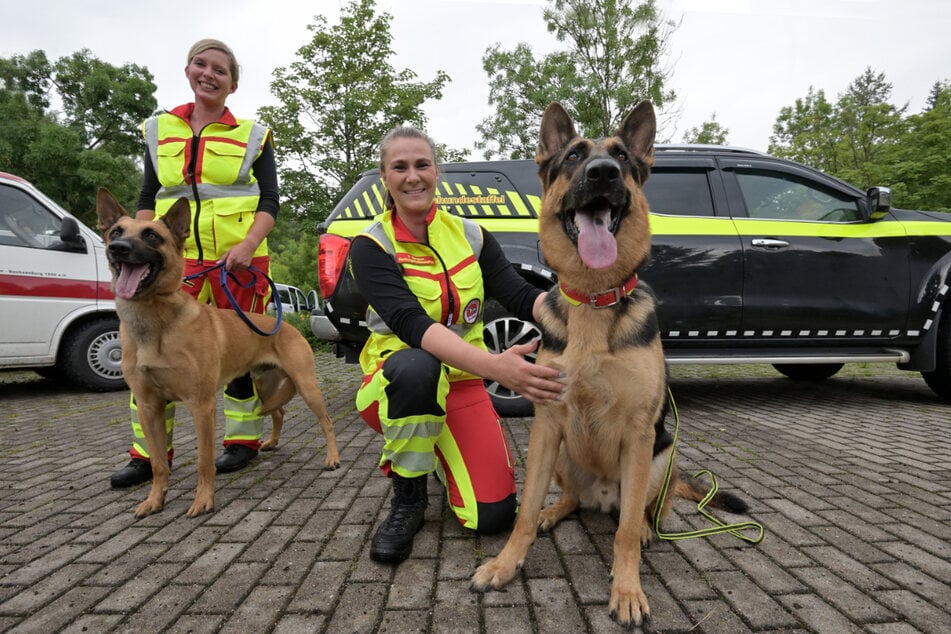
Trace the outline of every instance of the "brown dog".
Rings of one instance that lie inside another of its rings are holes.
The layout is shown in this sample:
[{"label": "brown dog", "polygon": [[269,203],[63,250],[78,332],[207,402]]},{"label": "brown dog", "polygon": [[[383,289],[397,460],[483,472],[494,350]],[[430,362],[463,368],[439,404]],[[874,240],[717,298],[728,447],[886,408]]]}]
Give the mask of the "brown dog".
[{"label": "brown dog", "polygon": [[[181,289],[184,267],[183,247],[191,225],[189,201],[180,198],[162,218],[155,221],[133,220],[106,189],[100,188],[97,199],[97,214],[106,245],[120,321],[123,375],[135,398],[151,462],[153,479],[148,498],[135,510],[138,518],[162,510],[169,480],[164,413],[167,401],[183,401],[194,419],[198,449],[198,481],[195,498],[187,513],[190,517],[214,510],[214,455],[217,394],[229,381],[250,372],[261,397],[263,413],[275,413],[273,435],[264,445],[274,448],[283,422],[283,406],[298,392],[321,423],[327,442],[326,469],[338,468],[340,462],[333,425],[315,375],[313,350],[298,330],[285,323],[272,337],[255,334],[234,311],[201,304]],[[275,317],[250,313],[249,317],[262,332],[269,332],[274,329]]]},{"label": "brown dog", "polygon": [[[547,531],[580,506],[610,510],[619,506],[620,516],[614,543],[613,580],[609,608],[612,618],[625,626],[640,625],[651,612],[639,578],[640,548],[652,538],[651,521],[673,440],[663,425],[667,407],[667,373],[652,292],[636,278],[650,251],[648,207],[642,188],[654,159],[655,116],[652,105],[644,100],[630,112],[612,138],[593,140],[579,137],[569,116],[559,104],[550,104],[543,117],[537,155],[543,192],[539,231],[543,255],[559,276],[559,287],[548,294],[540,322],[543,335],[537,362],[564,370],[567,384],[561,401],[536,406],[530,437],[524,490],[516,525],[502,552],[477,570],[470,585],[476,592],[504,586],[519,570],[539,528]],[[704,492],[698,480],[678,480],[675,472],[661,515],[667,514],[673,495],[700,500]],[[717,494],[711,504],[736,511],[745,510],[745,502],[727,494]],[[551,507],[541,510],[553,472],[563,494]]]}]

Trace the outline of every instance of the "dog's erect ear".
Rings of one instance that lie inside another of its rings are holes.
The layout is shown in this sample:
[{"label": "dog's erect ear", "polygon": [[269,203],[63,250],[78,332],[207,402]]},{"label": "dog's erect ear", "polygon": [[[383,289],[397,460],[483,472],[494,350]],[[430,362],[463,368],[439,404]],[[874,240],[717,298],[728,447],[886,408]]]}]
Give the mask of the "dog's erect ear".
[{"label": "dog's erect ear", "polygon": [[191,211],[189,202],[187,198],[182,197],[175,202],[166,214],[161,217],[162,222],[167,226],[175,239],[178,246],[181,248],[190,232],[191,216]]},{"label": "dog's erect ear", "polygon": [[546,158],[556,154],[577,136],[571,117],[559,103],[553,101],[546,109],[543,115],[540,128],[539,143],[536,154],[536,162],[540,162]]},{"label": "dog's erect ear", "polygon": [[616,134],[622,139],[629,151],[648,167],[652,166],[654,162],[654,143],[656,132],[656,117],[651,101],[643,100],[637,104],[622,122]]},{"label": "dog's erect ear", "polygon": [[126,211],[108,189],[100,187],[97,192],[97,219],[98,217],[97,229],[103,234],[117,222],[122,216],[128,216]]}]

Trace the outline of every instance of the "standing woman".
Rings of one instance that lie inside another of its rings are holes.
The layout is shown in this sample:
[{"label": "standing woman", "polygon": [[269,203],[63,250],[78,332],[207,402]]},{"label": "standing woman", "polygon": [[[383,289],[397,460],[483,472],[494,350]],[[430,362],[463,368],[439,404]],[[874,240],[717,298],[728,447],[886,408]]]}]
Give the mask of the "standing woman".
[{"label": "standing woman", "polygon": [[374,224],[352,241],[351,252],[353,276],[369,304],[367,319],[371,334],[359,357],[365,378],[357,396],[357,407],[365,421],[385,438],[380,467],[393,482],[392,509],[371,540],[371,559],[396,564],[410,556],[414,537],[423,524],[429,474],[435,471],[446,488],[450,506],[463,526],[485,534],[509,529],[517,509],[514,467],[504,431],[483,383],[483,378],[495,380],[536,403],[560,397],[560,371],[531,363],[523,357],[537,348],[537,342],[513,347],[498,355],[488,352],[483,340],[483,309],[486,296],[493,297],[520,319],[533,319],[546,294],[519,277],[494,238],[475,223],[438,209],[434,202],[438,171],[433,140],[415,127],[397,127],[384,138],[380,152],[380,173],[387,192],[387,209]]},{"label": "standing woman", "polygon": [[[191,201],[191,232],[185,244],[185,278],[222,262],[233,280],[229,288],[241,310],[263,314],[270,291],[267,279],[248,270],[251,265],[266,274],[269,270],[269,258],[266,239],[274,225],[279,207],[278,181],[271,130],[251,119],[237,119],[225,105],[228,96],[238,88],[239,68],[232,50],[220,40],[204,39],[194,44],[188,54],[185,75],[194,94],[194,101],[160,113],[142,123],[147,149],[144,159],[144,179],[135,218],[156,219],[164,215],[177,199],[184,196]],[[216,461],[217,472],[229,472],[244,468],[258,453],[263,428],[260,401],[248,374],[233,381],[225,389],[225,451]],[[129,464],[112,475],[112,487],[127,487],[152,479],[151,467],[133,396],[132,403],[133,442]],[[224,308],[232,307],[221,285],[218,270],[183,283],[183,289],[200,301]],[[169,403],[166,413],[168,459],[171,463],[175,404]]]}]

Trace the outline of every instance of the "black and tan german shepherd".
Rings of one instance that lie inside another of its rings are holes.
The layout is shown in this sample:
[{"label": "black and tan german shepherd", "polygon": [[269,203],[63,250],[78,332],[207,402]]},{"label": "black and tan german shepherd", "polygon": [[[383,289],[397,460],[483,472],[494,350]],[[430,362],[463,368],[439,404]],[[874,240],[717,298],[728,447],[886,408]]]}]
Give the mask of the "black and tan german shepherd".
[{"label": "black and tan german shepherd", "polygon": [[[195,498],[187,513],[191,517],[214,509],[214,452],[217,393],[230,381],[251,371],[265,413],[278,412],[267,447],[276,445],[283,421],[283,406],[298,392],[321,424],[327,443],[326,469],[335,469],[340,463],[334,429],[315,375],[314,352],[299,330],[284,322],[272,337],[253,333],[234,311],[200,303],[181,289],[184,267],[183,248],[190,229],[190,207],[187,199],[179,199],[163,217],[154,221],[132,219],[107,189],[100,188],[97,199],[98,226],[104,237],[120,321],[123,375],[135,397],[154,476],[148,498],[135,510],[137,518],[162,510],[169,480],[164,413],[167,401],[183,401],[191,414],[196,428],[198,481]],[[263,333],[273,331],[276,318],[266,315],[247,315]]]},{"label": "black and tan german shepherd", "polygon": [[[501,587],[516,575],[539,529],[548,530],[580,506],[607,511],[619,507],[620,517],[614,543],[613,580],[609,603],[610,616],[625,627],[639,626],[651,614],[639,577],[640,550],[652,537],[651,520],[672,446],[672,435],[663,427],[667,408],[667,372],[652,292],[636,275],[650,254],[649,207],[642,189],[654,160],[655,116],[651,103],[643,100],[628,114],[613,137],[595,140],[580,137],[564,108],[555,102],[544,111],[536,160],[543,189],[539,231],[543,256],[558,275],[559,285],[548,293],[540,323],[543,335],[537,363],[562,369],[566,376],[562,400],[536,406],[530,436],[524,489],[516,526],[501,553],[477,569],[470,586],[478,592]],[[661,514],[667,515],[674,495],[700,501],[705,492],[703,483],[674,474]],[[747,505],[735,496],[719,493],[710,504],[740,513]],[[553,473],[563,494],[553,505],[541,510]]]}]

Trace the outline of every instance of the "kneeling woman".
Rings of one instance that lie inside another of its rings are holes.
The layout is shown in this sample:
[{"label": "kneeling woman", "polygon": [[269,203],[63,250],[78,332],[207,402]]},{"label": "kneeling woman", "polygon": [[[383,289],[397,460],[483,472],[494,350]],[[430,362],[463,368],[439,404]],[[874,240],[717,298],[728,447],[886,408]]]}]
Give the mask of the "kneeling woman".
[{"label": "kneeling woman", "polygon": [[364,420],[385,438],[380,467],[393,481],[392,509],[372,539],[370,558],[385,563],[400,563],[410,555],[415,534],[422,528],[427,501],[427,478],[434,470],[446,487],[449,503],[462,525],[481,533],[501,532],[511,526],[517,507],[514,468],[506,437],[483,383],[483,378],[498,382],[535,403],[559,398],[562,388],[559,370],[533,364],[523,357],[536,349],[538,342],[515,346],[495,356],[484,345],[482,315],[485,297],[494,297],[512,314],[524,320],[534,319],[545,295],[518,275],[494,238],[475,223],[437,208],[434,201],[439,172],[432,140],[416,127],[397,127],[384,138],[380,151],[380,174],[387,191],[387,209],[372,226],[352,240],[352,273],[369,306],[367,321],[371,334],[359,358],[365,378],[357,396],[357,406]]}]

